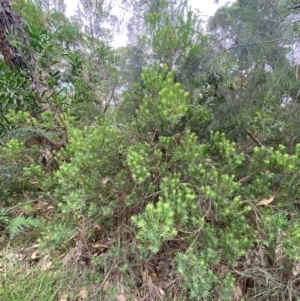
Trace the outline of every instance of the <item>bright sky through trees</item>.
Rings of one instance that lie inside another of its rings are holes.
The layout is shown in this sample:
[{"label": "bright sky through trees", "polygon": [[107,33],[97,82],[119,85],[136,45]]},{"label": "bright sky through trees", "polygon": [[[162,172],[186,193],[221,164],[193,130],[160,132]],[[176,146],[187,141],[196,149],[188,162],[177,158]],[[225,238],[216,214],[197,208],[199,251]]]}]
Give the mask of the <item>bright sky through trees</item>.
[{"label": "bright sky through trees", "polygon": [[[225,0],[220,0],[218,5],[216,4],[214,0],[189,0],[189,4],[194,8],[198,9],[202,14],[203,12],[203,18],[207,17],[212,16],[217,9],[222,6],[227,4],[228,3],[232,2],[233,1]],[[67,6],[66,10],[66,14],[70,17],[74,13],[77,7],[77,0],[65,0],[66,6]],[[123,31],[120,35],[116,37],[115,41],[113,42],[113,46],[117,47],[120,46],[124,46],[126,43],[126,27],[124,27],[122,31]],[[116,4],[113,9],[113,13],[119,17],[122,18],[126,17],[127,12],[126,12],[120,8],[121,4],[121,0],[114,0],[116,1],[112,2]]]}]

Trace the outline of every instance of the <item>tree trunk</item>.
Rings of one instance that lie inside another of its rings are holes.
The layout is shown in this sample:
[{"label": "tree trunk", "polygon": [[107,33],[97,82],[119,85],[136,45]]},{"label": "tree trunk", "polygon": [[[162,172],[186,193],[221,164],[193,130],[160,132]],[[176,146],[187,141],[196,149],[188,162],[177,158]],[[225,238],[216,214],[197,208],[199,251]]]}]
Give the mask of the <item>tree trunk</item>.
[{"label": "tree trunk", "polygon": [[[38,65],[34,55],[33,51],[30,47],[30,38],[25,30],[25,25],[20,15],[13,10],[10,4],[13,0],[0,0],[0,51],[2,54],[6,65],[12,70],[19,70],[31,83],[32,88],[35,92],[35,96],[34,105],[41,105],[41,95],[45,95],[45,89],[42,84],[40,77],[38,75]],[[49,104],[42,104],[42,109],[49,109]],[[20,45],[22,46],[18,49],[13,45]],[[13,44],[13,40],[17,42]]]},{"label": "tree trunk", "polygon": [[[30,52],[29,47],[29,38],[24,29],[23,23],[21,18],[18,14],[14,12],[10,5],[11,0],[0,0],[0,51],[2,52],[5,62],[9,67],[12,70],[16,68],[20,69],[24,69],[30,65],[35,61],[33,56]],[[20,53],[11,43],[7,34],[11,34],[19,43],[28,49],[25,57],[25,53]]]}]

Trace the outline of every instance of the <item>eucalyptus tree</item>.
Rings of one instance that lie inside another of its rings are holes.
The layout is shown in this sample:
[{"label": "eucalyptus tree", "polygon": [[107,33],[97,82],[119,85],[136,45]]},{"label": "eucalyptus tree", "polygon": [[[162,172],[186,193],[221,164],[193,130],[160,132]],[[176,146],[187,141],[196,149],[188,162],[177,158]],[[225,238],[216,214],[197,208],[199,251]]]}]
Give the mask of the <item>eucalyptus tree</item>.
[{"label": "eucalyptus tree", "polygon": [[79,23],[89,39],[92,43],[101,40],[107,43],[112,41],[112,33],[113,29],[117,24],[117,17],[111,14],[112,6],[111,1],[105,0],[79,0],[77,10],[75,14],[75,20]]},{"label": "eucalyptus tree", "polygon": [[44,11],[48,13],[55,11],[58,12],[65,13],[66,7],[65,1],[63,0],[31,0],[33,3],[39,7]]},{"label": "eucalyptus tree", "polygon": [[148,1],[137,1],[123,0],[123,4],[131,13],[128,24],[128,38],[129,62],[133,71],[133,75],[132,80],[139,83],[141,71],[143,67],[151,66],[153,63],[166,64],[169,70],[174,69],[176,73],[177,80],[184,84],[186,88],[190,91],[198,79],[200,65],[203,61],[207,47],[207,41],[201,27],[201,19],[191,9],[186,0],[176,1],[166,1],[162,0]]},{"label": "eucalyptus tree", "polygon": [[148,1],[136,1],[124,0],[123,3],[129,5],[130,9],[133,13],[129,21],[128,27],[129,47],[139,47],[144,53],[145,64],[151,65],[154,62],[167,64],[170,69],[177,68],[181,57],[183,57],[198,40],[201,35],[200,23],[188,5],[188,1],[184,0],[180,1],[166,1],[162,0]]},{"label": "eucalyptus tree", "polygon": [[[101,115],[109,109],[110,105],[118,101],[115,92],[119,84],[119,79],[117,67],[117,60],[112,49],[111,44],[114,27],[117,26],[117,19],[112,13],[111,1],[103,0],[79,0],[77,9],[71,19],[71,24],[75,26],[75,33],[78,33],[80,37],[79,42],[74,45],[73,40],[71,46],[71,52],[68,52],[66,56],[69,64],[69,76],[74,88],[72,111],[75,115],[84,122],[88,123],[94,121],[94,117]],[[66,31],[63,37],[63,41],[65,41]]]},{"label": "eucalyptus tree", "polygon": [[297,77],[292,59],[293,49],[298,38],[287,20],[288,14],[287,5],[283,5],[279,1],[257,0],[252,1],[245,0],[234,3],[230,6],[219,9],[209,23],[210,38],[213,52],[210,79],[205,95],[215,114],[216,127],[225,129],[237,136],[249,136],[253,130],[263,140],[260,144],[271,142],[288,144],[294,142],[294,133],[288,132],[291,128],[282,117],[286,116],[287,108],[285,108],[284,101],[297,98]]}]

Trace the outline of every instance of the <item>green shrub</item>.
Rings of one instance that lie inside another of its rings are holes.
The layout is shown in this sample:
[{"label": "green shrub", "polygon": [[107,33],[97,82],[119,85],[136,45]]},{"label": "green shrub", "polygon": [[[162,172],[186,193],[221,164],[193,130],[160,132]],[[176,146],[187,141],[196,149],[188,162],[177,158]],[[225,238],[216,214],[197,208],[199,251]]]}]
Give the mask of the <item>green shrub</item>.
[{"label": "green shrub", "polygon": [[[276,148],[255,148],[251,157],[237,151],[234,143],[230,141],[221,132],[211,132],[204,141],[199,139],[199,129],[195,130],[195,116],[190,112],[195,108],[186,101],[188,96],[173,79],[173,74],[156,66],[143,72],[143,98],[131,118],[121,129],[109,118],[102,118],[92,125],[79,130],[72,124],[68,124],[68,137],[70,142],[60,155],[69,159],[60,163],[59,169],[49,176],[41,186],[47,192],[51,191],[60,221],[55,226],[45,225],[39,242],[46,248],[62,250],[62,245],[67,246],[75,234],[71,229],[79,229],[80,237],[91,241],[99,239],[92,225],[104,230],[102,239],[110,240],[114,236],[104,263],[113,267],[117,257],[121,268],[119,272],[127,275],[131,265],[145,264],[167,249],[170,262],[183,279],[181,285],[190,300],[231,300],[235,285],[235,275],[230,271],[220,276],[217,267],[222,265],[231,271],[249,256],[249,252],[258,248],[265,250],[273,263],[277,264],[276,251],[280,246],[287,269],[291,269],[293,262],[299,260],[299,217],[294,210],[298,208],[299,190],[299,162],[300,146],[296,147],[295,153],[287,154],[283,146]],[[210,112],[199,106],[195,111],[200,112],[199,127],[208,132],[207,125],[210,119]],[[25,175],[32,177],[44,177],[39,167],[25,168]],[[16,157],[21,146],[12,140],[7,146]],[[246,177],[240,175],[240,168],[246,169]],[[263,261],[258,261],[256,266],[263,266]],[[127,93],[127,101],[132,97]]]}]

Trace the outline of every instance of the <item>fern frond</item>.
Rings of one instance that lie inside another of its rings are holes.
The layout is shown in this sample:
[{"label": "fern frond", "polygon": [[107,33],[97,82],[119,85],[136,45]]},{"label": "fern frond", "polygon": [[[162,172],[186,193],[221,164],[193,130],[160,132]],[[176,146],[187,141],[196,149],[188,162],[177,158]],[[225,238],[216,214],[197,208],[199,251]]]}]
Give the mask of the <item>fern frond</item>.
[{"label": "fern frond", "polygon": [[23,216],[19,216],[11,220],[8,227],[9,233],[10,238],[12,239],[17,235],[25,228],[30,229],[39,226],[41,222],[39,219],[27,217],[29,218],[27,218]]}]

